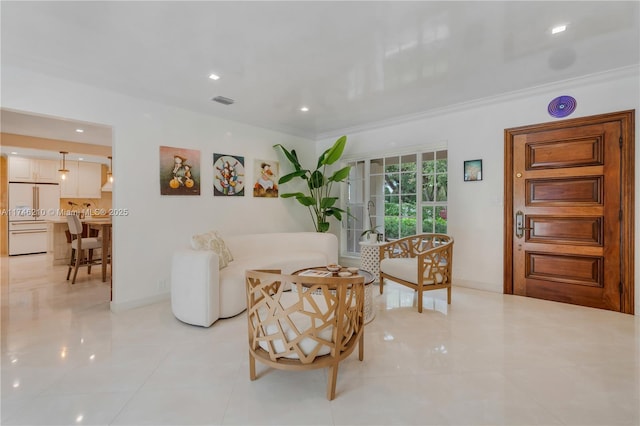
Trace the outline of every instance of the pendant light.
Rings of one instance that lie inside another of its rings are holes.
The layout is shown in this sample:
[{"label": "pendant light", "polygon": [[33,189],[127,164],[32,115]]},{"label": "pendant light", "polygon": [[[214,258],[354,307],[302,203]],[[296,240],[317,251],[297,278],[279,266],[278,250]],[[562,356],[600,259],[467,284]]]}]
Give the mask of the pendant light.
[{"label": "pendant light", "polygon": [[64,151],[60,151],[60,154],[62,154],[62,168],[58,170],[60,177],[61,180],[65,180],[69,171],[66,167],[66,154],[68,154],[68,152]]},{"label": "pendant light", "polygon": [[114,179],[112,171],[112,156],[108,156],[109,162],[110,160],[109,169],[107,173],[107,179],[109,183],[113,183]]}]

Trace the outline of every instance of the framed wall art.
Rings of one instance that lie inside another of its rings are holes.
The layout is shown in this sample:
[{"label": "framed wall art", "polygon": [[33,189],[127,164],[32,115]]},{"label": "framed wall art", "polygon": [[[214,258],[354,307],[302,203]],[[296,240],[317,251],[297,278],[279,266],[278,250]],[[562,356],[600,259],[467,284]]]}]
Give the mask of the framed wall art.
[{"label": "framed wall art", "polygon": [[482,181],[482,159],[477,159],[479,160],[474,160],[464,161],[464,181]]},{"label": "framed wall art", "polygon": [[265,160],[260,160],[256,159],[254,162],[254,172],[255,180],[253,190],[253,197],[272,198],[277,198],[278,196],[279,163],[277,161]]},{"label": "framed wall art", "polygon": [[213,153],[214,179],[214,196],[244,196],[245,176],[244,161],[244,157],[240,156]]},{"label": "framed wall art", "polygon": [[200,195],[200,151],[190,149],[164,146],[160,146],[160,189],[161,195]]}]

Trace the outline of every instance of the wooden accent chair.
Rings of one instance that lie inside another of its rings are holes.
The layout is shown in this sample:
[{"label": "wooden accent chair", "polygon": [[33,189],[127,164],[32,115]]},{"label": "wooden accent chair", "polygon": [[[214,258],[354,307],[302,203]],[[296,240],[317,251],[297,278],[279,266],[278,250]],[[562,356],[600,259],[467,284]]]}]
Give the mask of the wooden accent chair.
[{"label": "wooden accent chair", "polygon": [[447,288],[447,303],[451,304],[451,292],[453,247],[454,241],[452,237],[442,234],[429,233],[405,237],[379,246],[380,272],[380,293],[383,294],[383,286],[385,278],[409,287],[417,291],[418,303],[418,312],[422,312],[423,303],[422,298],[424,291]]},{"label": "wooden accent chair", "polygon": [[249,354],[250,380],[256,380],[256,359],[273,368],[288,370],[305,370],[329,367],[327,391],[327,400],[334,400],[339,363],[350,355],[357,344],[359,348],[359,361],[364,359],[364,277],[357,275],[346,277],[314,277],[295,275],[283,275],[276,271],[264,271],[248,270],[246,275],[247,312],[249,337]]},{"label": "wooden accent chair", "polygon": [[91,237],[83,237],[83,225],[79,218],[75,215],[67,215],[67,219],[69,230],[71,237],[71,256],[66,279],[69,280],[71,272],[74,269],[72,284],[75,284],[76,279],[79,267],[88,266],[88,274],[91,274],[91,266],[101,264],[101,259],[93,259],[93,250],[102,248],[102,243],[101,238]]}]

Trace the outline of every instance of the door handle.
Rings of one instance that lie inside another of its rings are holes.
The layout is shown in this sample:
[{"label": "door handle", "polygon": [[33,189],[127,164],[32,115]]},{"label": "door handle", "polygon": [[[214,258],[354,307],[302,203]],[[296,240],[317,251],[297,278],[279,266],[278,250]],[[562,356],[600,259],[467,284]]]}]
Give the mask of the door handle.
[{"label": "door handle", "polygon": [[35,189],[35,212],[34,214],[36,218],[40,216],[39,211],[40,206],[39,203],[39,198],[40,196],[39,191],[39,187],[36,186]]},{"label": "door handle", "polygon": [[11,235],[27,234],[40,233],[45,233],[48,231],[44,230],[26,230],[22,231],[11,231]]},{"label": "door handle", "polygon": [[37,195],[36,191],[37,187],[34,185],[32,188],[32,210],[34,218],[36,216],[37,202]]},{"label": "door handle", "polygon": [[516,214],[516,221],[515,219],[516,226],[515,233],[517,238],[522,238],[524,234],[524,231],[530,231],[534,228],[529,228],[525,227],[524,222],[525,217],[522,211],[518,211]]}]

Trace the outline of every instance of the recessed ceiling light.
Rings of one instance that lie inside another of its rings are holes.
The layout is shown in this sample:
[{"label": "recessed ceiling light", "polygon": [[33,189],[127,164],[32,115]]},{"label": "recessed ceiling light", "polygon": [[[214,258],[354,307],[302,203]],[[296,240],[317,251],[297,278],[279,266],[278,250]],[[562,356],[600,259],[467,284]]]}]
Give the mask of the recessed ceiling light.
[{"label": "recessed ceiling light", "polygon": [[304,112],[308,112],[309,110],[309,108],[305,106],[304,106],[300,108],[300,111]]},{"label": "recessed ceiling light", "polygon": [[79,161],[83,161],[85,159],[83,157],[79,157],[78,159]]},{"label": "recessed ceiling light", "polygon": [[551,34],[555,34],[563,32],[566,30],[566,25],[558,25],[560,26],[553,27],[551,32],[553,33]]},{"label": "recessed ceiling light", "polygon": [[13,155],[17,155],[18,153],[19,152],[12,151],[11,154]]},{"label": "recessed ceiling light", "polygon": [[213,80],[217,80],[221,78],[217,75],[213,73],[212,72],[209,76],[209,78]]},{"label": "recessed ceiling light", "polygon": [[79,128],[78,127],[75,131],[78,133],[83,133],[84,131],[83,129]]}]

